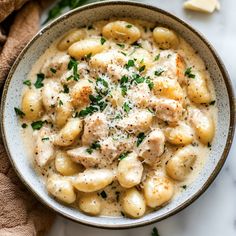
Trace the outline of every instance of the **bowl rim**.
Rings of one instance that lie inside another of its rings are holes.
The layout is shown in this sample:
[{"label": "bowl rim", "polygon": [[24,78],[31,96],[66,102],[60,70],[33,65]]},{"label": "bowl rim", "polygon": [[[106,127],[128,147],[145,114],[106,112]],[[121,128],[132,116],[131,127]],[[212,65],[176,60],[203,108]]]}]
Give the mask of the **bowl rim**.
[{"label": "bowl rim", "polygon": [[[197,30],[181,19],[172,14],[167,11],[154,6],[143,3],[132,1],[113,0],[111,1],[91,3],[81,7],[79,7],[62,15],[45,26],[31,39],[18,56],[10,70],[4,85],[1,101],[0,114],[1,112],[1,130],[3,143],[13,168],[22,182],[35,197],[48,208],[53,210],[60,215],[77,223],[104,229],[125,229],[143,226],[146,225],[161,221],[179,212],[191,204],[201,196],[208,188],[218,175],[226,160],[232,144],[234,136],[236,116],[235,107],[235,96],[231,80],[223,62],[214,48],[206,38]],[[172,210],[167,212],[160,216],[151,218],[141,222],[128,224],[104,225],[86,221],[73,217],[67,214],[61,209],[57,209],[49,204],[35,192],[35,190],[28,185],[20,171],[16,167],[9,151],[5,133],[4,117],[5,103],[9,85],[16,69],[22,58],[33,43],[52,27],[65,19],[88,9],[93,9],[105,6],[112,6],[124,5],[134,6],[155,11],[165,15],[180,23],[202,40],[206,46],[207,46],[215,60],[223,76],[229,98],[230,116],[230,125],[224,150],[215,168],[202,187],[189,198],[181,204],[177,206]]]}]

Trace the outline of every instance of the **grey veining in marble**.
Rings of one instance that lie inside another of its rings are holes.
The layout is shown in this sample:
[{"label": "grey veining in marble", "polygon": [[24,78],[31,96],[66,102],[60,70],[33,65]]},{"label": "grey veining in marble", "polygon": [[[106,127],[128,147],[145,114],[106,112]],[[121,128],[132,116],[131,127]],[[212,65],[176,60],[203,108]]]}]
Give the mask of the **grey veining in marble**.
[{"label": "grey veining in marble", "polygon": [[[206,192],[196,201],[190,206],[178,214],[158,223],[141,228],[126,230],[117,230],[115,231],[98,229],[85,226],[75,223],[61,217],[58,217],[53,227],[47,236],[73,236],[77,235],[90,236],[96,235],[97,236],[144,236],[149,236],[153,227],[157,227],[161,236],[236,236],[236,147],[236,141],[234,141],[230,154],[222,170],[214,182]],[[235,0],[220,0],[221,4],[221,10],[211,15],[190,12],[185,11],[182,7],[183,0],[138,0],[141,2],[152,4],[170,12],[189,23],[195,28],[204,34],[207,39],[212,43],[222,58],[231,77],[233,84],[235,90],[236,88],[236,4]]]}]

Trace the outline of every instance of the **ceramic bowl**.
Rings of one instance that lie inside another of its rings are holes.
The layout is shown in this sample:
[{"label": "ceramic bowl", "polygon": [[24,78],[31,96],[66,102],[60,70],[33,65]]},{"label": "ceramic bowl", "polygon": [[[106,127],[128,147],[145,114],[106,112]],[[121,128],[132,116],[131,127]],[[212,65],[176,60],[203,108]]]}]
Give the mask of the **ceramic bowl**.
[{"label": "ceramic bowl", "polygon": [[[77,222],[93,226],[105,228],[126,228],[144,225],[161,220],[178,212],[190,204],[195,200],[207,189],[221,169],[225,161],[231,145],[233,137],[235,120],[234,97],[231,83],[226,70],[221,60],[213,48],[206,39],[190,26],[181,20],[167,12],[151,6],[133,2],[108,1],[89,5],[79,8],[64,15],[42,29],[25,48],[16,61],[10,72],[5,84],[1,108],[2,128],[3,139],[12,164],[21,179],[25,184],[35,195],[42,202],[58,213]],[[183,193],[179,195],[166,206],[139,219],[118,218],[106,217],[92,217],[84,214],[79,211],[67,206],[61,204],[48,195],[44,185],[39,178],[28,160],[21,136],[21,128],[14,113],[14,107],[20,107],[21,96],[23,87],[22,82],[26,77],[32,66],[38,58],[58,36],[63,34],[72,28],[87,25],[95,21],[111,18],[109,17],[128,17],[150,21],[170,27],[185,39],[198,52],[205,62],[215,85],[217,101],[218,113],[217,130],[212,145],[210,156],[206,164],[197,178]]]}]

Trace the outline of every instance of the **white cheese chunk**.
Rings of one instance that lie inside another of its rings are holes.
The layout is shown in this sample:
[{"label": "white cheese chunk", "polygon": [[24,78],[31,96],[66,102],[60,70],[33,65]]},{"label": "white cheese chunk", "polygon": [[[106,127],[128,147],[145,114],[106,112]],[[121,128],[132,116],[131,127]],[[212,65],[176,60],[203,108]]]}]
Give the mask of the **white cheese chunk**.
[{"label": "white cheese chunk", "polygon": [[219,10],[220,8],[220,4],[218,0],[189,0],[184,3],[184,8],[187,9],[195,11],[197,11],[211,13],[216,9]]}]

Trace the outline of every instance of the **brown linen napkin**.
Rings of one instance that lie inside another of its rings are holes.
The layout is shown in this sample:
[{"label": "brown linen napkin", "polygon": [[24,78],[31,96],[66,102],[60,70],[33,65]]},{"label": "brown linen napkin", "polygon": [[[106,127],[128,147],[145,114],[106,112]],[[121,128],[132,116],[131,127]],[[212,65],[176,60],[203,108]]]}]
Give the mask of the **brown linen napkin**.
[{"label": "brown linen napkin", "polygon": [[[23,185],[16,175],[9,161],[0,136],[0,236],[22,236],[43,235],[48,230],[52,223],[55,215],[48,209],[41,205]],[[10,27],[8,36],[5,36],[0,24],[0,89],[3,84],[6,77],[16,57],[27,43],[39,29],[40,11],[40,7],[38,1],[31,1],[23,6],[16,15]],[[17,9],[27,1],[20,0],[16,1],[10,0],[0,0],[0,21],[5,18],[13,11]],[[6,12],[2,12],[4,8]],[[5,8],[2,7],[4,3]]]}]

